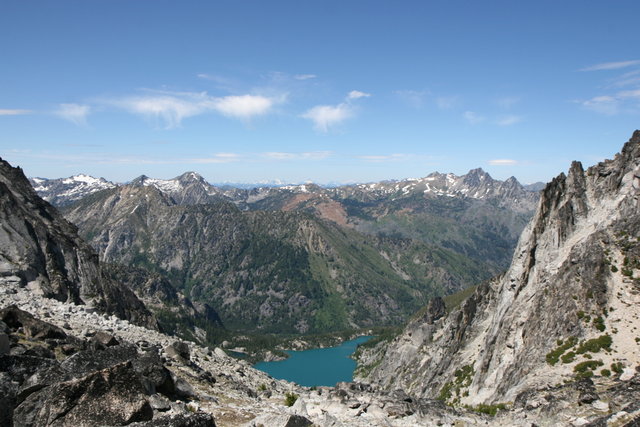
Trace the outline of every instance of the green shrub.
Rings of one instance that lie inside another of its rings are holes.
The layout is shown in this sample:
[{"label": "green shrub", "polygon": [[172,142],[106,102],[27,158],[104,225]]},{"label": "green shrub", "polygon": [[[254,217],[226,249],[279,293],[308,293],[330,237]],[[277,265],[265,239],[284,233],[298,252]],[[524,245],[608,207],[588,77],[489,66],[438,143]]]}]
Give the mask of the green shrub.
[{"label": "green shrub", "polygon": [[575,352],[578,354],[582,354],[587,352],[596,353],[603,349],[610,351],[610,347],[612,343],[612,338],[608,335],[602,335],[602,336],[587,341],[579,345]]},{"label": "green shrub", "polygon": [[606,328],[604,321],[602,317],[598,317],[593,320],[593,323],[597,330],[598,330],[601,332],[603,332]]},{"label": "green shrub", "polygon": [[603,368],[600,372],[601,375],[605,377],[609,377],[611,375],[611,371],[609,369]]},{"label": "green shrub", "polygon": [[564,343],[560,345],[555,349],[546,355],[546,359],[547,363],[553,366],[559,361],[561,355],[567,350],[572,347],[576,345],[578,341],[576,337],[570,337]]},{"label": "green shrub", "polygon": [[437,399],[445,402],[449,400],[451,398],[452,394],[452,389],[454,385],[453,382],[449,382],[445,383],[440,392],[437,398]]},{"label": "green shrub", "polygon": [[578,319],[583,319],[585,316],[585,312],[581,310],[577,312],[577,315]]},{"label": "green shrub", "polygon": [[603,362],[600,360],[590,360],[579,363],[573,367],[576,374],[576,378],[580,379],[581,378],[588,378],[594,376],[594,370],[598,367],[603,365]]},{"label": "green shrub", "polygon": [[267,390],[267,386],[263,383],[261,383],[258,388],[259,391],[265,391]]},{"label": "green shrub", "polygon": [[573,362],[575,359],[576,354],[572,351],[570,351],[562,356],[561,359],[563,364],[565,364]]},{"label": "green shrub", "polygon": [[618,374],[622,374],[623,373],[624,365],[620,362],[615,362],[611,364],[611,370]]},{"label": "green shrub", "polygon": [[588,371],[586,370],[590,370],[592,371],[596,368],[603,365],[603,362],[600,360],[589,360],[587,361],[581,362],[575,365],[574,368],[574,372],[578,373],[582,373]]},{"label": "green shrub", "polygon": [[[462,388],[467,387],[471,384],[474,372],[475,372],[472,365],[466,365],[454,372],[455,380],[445,383],[436,399],[446,402],[444,403],[454,404],[460,397]],[[449,403],[449,400],[454,396],[454,401]]]},{"label": "green shrub", "polygon": [[490,405],[481,404],[474,406],[466,406],[467,409],[477,412],[487,414],[491,416],[495,416],[499,410],[506,410],[507,408],[506,404],[502,403]]},{"label": "green shrub", "polygon": [[614,265],[612,265],[611,268],[611,272],[615,273],[618,272],[618,268]]},{"label": "green shrub", "polygon": [[287,392],[285,395],[285,405],[289,407],[293,406],[297,400],[299,396],[296,394],[292,392]]}]

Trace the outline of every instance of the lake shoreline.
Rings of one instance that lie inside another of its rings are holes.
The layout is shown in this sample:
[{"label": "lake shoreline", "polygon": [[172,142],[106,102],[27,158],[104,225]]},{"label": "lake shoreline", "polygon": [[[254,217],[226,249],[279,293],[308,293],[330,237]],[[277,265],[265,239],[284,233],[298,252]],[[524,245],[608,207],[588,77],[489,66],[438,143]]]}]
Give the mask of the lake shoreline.
[{"label": "lake shoreline", "polygon": [[356,350],[358,346],[374,337],[370,335],[361,335],[353,339],[344,341],[339,346],[301,350],[285,350],[289,357],[285,360],[273,361],[264,361],[256,363],[252,367],[267,373],[276,379],[282,379],[296,383],[302,386],[312,387],[317,386],[333,386],[339,382],[349,382],[353,380],[353,375],[356,368],[356,361],[350,357]]}]

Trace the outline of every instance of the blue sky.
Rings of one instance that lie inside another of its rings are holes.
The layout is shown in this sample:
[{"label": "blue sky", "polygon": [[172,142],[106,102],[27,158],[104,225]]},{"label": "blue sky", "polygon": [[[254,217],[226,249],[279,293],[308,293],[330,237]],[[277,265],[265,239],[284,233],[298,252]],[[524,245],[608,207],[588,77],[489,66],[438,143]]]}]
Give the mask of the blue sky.
[{"label": "blue sky", "polygon": [[501,180],[515,175],[521,182],[548,181],[576,159],[587,165],[612,157],[640,124],[640,33],[637,28],[639,1],[332,1],[215,1],[111,0],[3,1],[0,5],[0,156],[34,176],[53,178],[85,173],[123,182],[142,174],[166,179],[194,169],[211,182],[255,182],[273,180],[289,182],[362,182],[424,176],[433,171],[462,173],[479,166]]}]

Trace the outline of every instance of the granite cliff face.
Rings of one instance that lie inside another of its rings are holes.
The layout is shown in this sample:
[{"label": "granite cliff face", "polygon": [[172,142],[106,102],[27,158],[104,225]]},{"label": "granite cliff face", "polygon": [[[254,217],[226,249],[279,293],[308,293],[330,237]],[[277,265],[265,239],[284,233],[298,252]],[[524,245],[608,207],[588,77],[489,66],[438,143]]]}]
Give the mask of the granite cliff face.
[{"label": "granite cliff face", "polygon": [[478,287],[475,293],[457,308],[447,314],[436,300],[394,340],[389,344],[384,355],[369,355],[371,368],[368,380],[389,389],[400,388],[415,396],[439,398],[453,405],[522,401],[527,396],[523,392],[548,387],[578,378],[591,377],[597,383],[632,377],[640,361],[640,160],[640,131],[636,131],[613,160],[607,160],[584,171],[580,163],[574,161],[567,175],[562,174],[549,183],[542,193],[535,216],[523,232],[509,269],[505,274]]},{"label": "granite cliff face", "polygon": [[157,327],[155,319],[130,289],[106,278],[100,267],[96,253],[78,236],[76,227],[63,218],[53,207],[39,197],[30,185],[21,169],[12,167],[0,158],[0,277],[17,282],[43,296],[77,304],[87,304],[102,312],[109,313],[148,327]]}]

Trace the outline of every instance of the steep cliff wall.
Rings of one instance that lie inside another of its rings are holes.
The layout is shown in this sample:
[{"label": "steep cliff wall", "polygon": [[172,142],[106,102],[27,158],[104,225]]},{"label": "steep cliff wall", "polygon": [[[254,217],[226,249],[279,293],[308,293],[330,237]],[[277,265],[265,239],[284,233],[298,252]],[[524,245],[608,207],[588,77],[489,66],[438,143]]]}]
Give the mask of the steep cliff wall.
[{"label": "steep cliff wall", "polygon": [[39,197],[30,185],[20,168],[15,168],[0,159],[0,276],[3,280],[16,281],[42,296],[76,304],[88,304],[105,313],[114,314],[120,317],[148,327],[157,327],[155,319],[131,290],[105,277],[100,267],[96,253],[78,236],[76,227],[64,219],[57,210]]},{"label": "steep cliff wall", "polygon": [[445,316],[434,316],[429,309],[426,315],[410,323],[401,335],[389,345],[384,356],[371,371],[367,379],[388,388],[401,388],[413,395],[424,397],[438,397],[450,403],[474,404],[483,402],[512,401],[524,390],[558,384],[567,379],[584,376],[630,375],[640,361],[640,244],[638,240],[640,233],[640,131],[636,131],[613,160],[607,160],[584,171],[580,163],[574,161],[566,177],[563,173],[547,185],[538,204],[537,213],[522,234],[510,267],[504,275],[478,287],[475,293],[458,308]]}]

